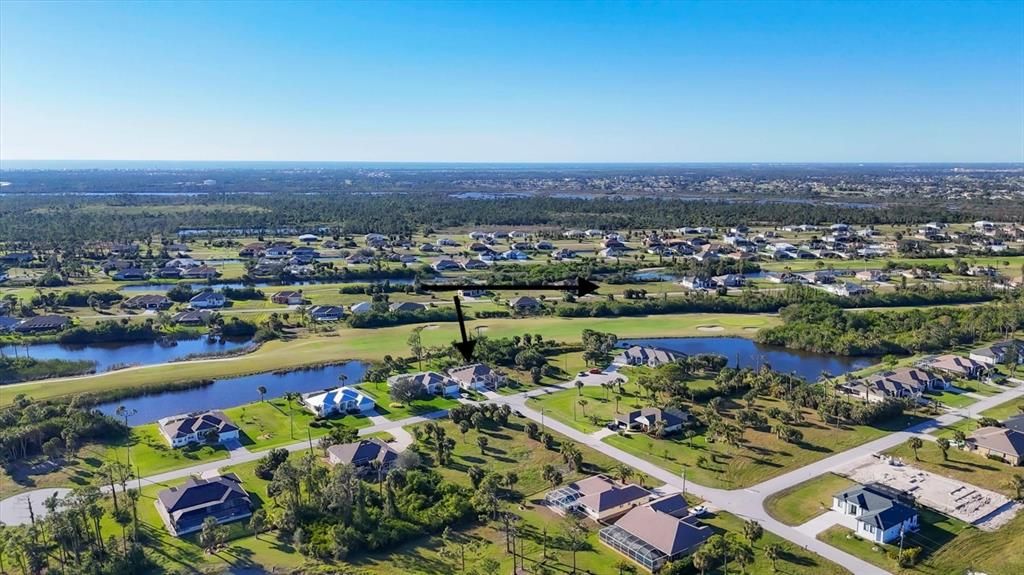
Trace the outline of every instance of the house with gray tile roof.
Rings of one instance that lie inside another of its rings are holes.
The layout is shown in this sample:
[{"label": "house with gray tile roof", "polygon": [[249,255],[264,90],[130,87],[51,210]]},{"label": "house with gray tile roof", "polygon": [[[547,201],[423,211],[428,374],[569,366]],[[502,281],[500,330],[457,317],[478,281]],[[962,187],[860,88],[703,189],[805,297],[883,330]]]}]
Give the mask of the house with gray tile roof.
[{"label": "house with gray tile roof", "polygon": [[847,516],[854,517],[856,522],[856,535],[877,543],[889,543],[898,539],[903,534],[916,531],[919,525],[919,514],[909,503],[909,499],[902,494],[891,489],[877,484],[855,486],[834,495],[832,509]]},{"label": "house with gray tile roof", "polygon": [[155,504],[161,517],[172,535],[179,536],[202,529],[203,522],[209,517],[222,524],[247,518],[252,515],[253,504],[249,495],[242,487],[241,480],[233,472],[208,478],[191,477],[182,486],[165,489],[159,492]]}]

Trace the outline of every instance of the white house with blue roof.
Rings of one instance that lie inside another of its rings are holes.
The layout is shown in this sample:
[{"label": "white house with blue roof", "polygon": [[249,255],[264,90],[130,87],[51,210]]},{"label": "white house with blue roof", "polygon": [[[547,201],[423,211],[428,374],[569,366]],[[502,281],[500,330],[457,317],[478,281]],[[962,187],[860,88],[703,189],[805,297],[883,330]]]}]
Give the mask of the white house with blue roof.
[{"label": "white house with blue roof", "polygon": [[328,417],[339,414],[362,413],[375,409],[375,402],[369,397],[353,387],[344,386],[334,389],[307,394],[302,397],[303,404],[311,411],[319,417]]},{"label": "white house with blue roof", "polygon": [[900,539],[901,533],[906,534],[917,530],[919,525],[919,514],[914,508],[904,503],[900,493],[876,484],[854,486],[833,496],[833,510],[855,518],[857,536],[878,543],[888,543]]}]

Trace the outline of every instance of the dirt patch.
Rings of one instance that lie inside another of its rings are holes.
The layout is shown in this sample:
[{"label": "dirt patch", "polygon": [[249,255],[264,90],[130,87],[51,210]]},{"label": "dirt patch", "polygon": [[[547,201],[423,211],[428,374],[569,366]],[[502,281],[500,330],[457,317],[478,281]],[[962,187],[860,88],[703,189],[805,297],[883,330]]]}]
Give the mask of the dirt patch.
[{"label": "dirt patch", "polygon": [[439,329],[440,326],[437,324],[429,324],[423,329],[428,330],[434,330]]},{"label": "dirt patch", "polygon": [[918,503],[989,531],[997,529],[1015,517],[1021,506],[1013,502],[1003,495],[980,487],[926,471],[904,463],[901,459],[884,456],[863,457],[836,472],[862,484],[877,482],[912,495]]},{"label": "dirt patch", "polygon": [[704,332],[719,332],[724,331],[724,327],[717,325],[704,325],[696,327],[697,331]]}]

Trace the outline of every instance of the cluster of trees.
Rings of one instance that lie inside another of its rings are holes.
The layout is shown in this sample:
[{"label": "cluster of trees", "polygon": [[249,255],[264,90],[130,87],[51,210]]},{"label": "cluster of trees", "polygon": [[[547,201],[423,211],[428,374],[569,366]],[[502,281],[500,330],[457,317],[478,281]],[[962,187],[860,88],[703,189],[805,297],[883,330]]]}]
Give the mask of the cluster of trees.
[{"label": "cluster of trees", "polygon": [[342,465],[329,469],[320,464],[315,454],[308,453],[296,459],[288,458],[276,465],[267,493],[275,501],[272,511],[255,513],[251,525],[257,533],[268,527],[276,528],[278,538],[293,545],[303,554],[323,560],[344,559],[357,551],[386,549],[429,533],[438,533],[447,527],[473,518],[473,509],[469,501],[472,495],[468,489],[444,480],[434,471],[420,468],[414,458],[402,458],[373,486],[364,481],[364,475],[352,466]]},{"label": "cluster of trees", "polygon": [[153,341],[167,335],[156,327],[152,318],[147,318],[143,323],[132,323],[126,317],[119,320],[105,320],[99,321],[91,327],[77,326],[63,331],[58,337],[59,343],[72,344],[84,344],[118,342]]},{"label": "cluster of trees", "polygon": [[453,322],[458,320],[454,307],[429,307],[416,311],[388,311],[386,301],[382,309],[375,303],[372,310],[366,313],[348,315],[347,323],[354,328],[374,328],[419,323]]},{"label": "cluster of trees", "polygon": [[1024,325],[1024,306],[1020,300],[1012,300],[1005,303],[965,308],[937,308],[900,311],[868,311],[857,313],[847,313],[837,306],[821,302],[798,304],[784,308],[780,314],[784,325],[758,331],[758,342],[824,353],[843,355],[876,355],[939,351],[985,339],[1006,337]]},{"label": "cluster of trees", "polygon": [[105,308],[123,300],[123,295],[116,291],[108,290],[102,291],[88,290],[68,290],[60,292],[35,293],[29,302],[33,308],[42,308],[54,310],[59,307],[78,307]]},{"label": "cluster of trees", "polygon": [[[148,536],[139,528],[138,513],[140,494],[136,489],[126,488],[132,472],[125,465],[111,464],[100,469],[104,479],[113,488],[112,507],[108,508],[106,499],[97,486],[77,488],[60,499],[56,493],[44,501],[45,517],[37,520],[35,513],[29,526],[5,527],[0,523],[0,572],[5,572],[5,566],[16,567],[24,574],[48,573],[102,575],[126,575],[153,571],[158,566],[143,552]],[[120,529],[121,537],[104,539],[103,524],[109,515]]]},{"label": "cluster of trees", "polygon": [[266,297],[264,292],[252,286],[248,286],[237,288],[227,286],[221,290],[224,296],[228,299],[236,301],[249,300],[264,300]]},{"label": "cluster of trees", "polygon": [[19,393],[10,406],[0,410],[0,456],[5,461],[13,461],[42,453],[54,460],[73,453],[86,442],[94,440],[113,442],[126,436],[129,430],[122,422],[94,410],[81,409],[75,402],[61,403],[50,401],[35,401]]},{"label": "cluster of trees", "polygon": [[669,298],[666,293],[655,299],[627,298],[619,301],[610,295],[603,301],[568,303],[563,302],[552,308],[552,314],[562,317],[601,317],[634,316],[686,313],[772,313],[790,305],[811,302],[821,302],[844,308],[912,306],[985,302],[993,300],[996,296],[989,286],[969,286],[956,290],[946,290],[923,286],[919,288],[886,292],[873,292],[851,297],[841,297],[807,286],[791,285],[782,290],[768,292],[748,288],[737,297],[722,297],[716,293],[695,291]]},{"label": "cluster of trees", "polygon": [[41,360],[30,357],[20,357],[0,356],[0,385],[25,381],[87,374],[95,372],[96,362],[88,360],[77,360],[49,359]]}]

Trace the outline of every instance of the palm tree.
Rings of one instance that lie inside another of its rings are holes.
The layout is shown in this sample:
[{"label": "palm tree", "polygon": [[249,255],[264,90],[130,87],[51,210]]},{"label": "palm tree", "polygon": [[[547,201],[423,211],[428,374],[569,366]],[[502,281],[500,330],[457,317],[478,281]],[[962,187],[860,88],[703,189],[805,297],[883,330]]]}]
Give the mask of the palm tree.
[{"label": "palm tree", "polygon": [[578,391],[578,395],[581,396],[582,394],[582,389],[584,386],[584,384],[582,380],[577,379],[575,383],[575,387],[576,386]]},{"label": "palm tree", "polygon": [[909,444],[910,448],[914,451],[915,460],[918,460],[918,451],[923,445],[923,441],[920,437],[914,436],[909,440]]},{"label": "palm tree", "polygon": [[260,403],[264,402],[265,394],[267,393],[267,389],[265,386],[261,385],[256,388],[260,398]]},{"label": "palm tree", "polygon": [[767,545],[764,549],[765,556],[771,563],[773,572],[777,572],[777,562],[782,553],[782,547],[778,544],[773,543]]},{"label": "palm tree", "polygon": [[950,447],[950,441],[946,438],[940,438],[936,440],[937,447],[941,450],[944,460],[948,460],[948,451]]},{"label": "palm tree", "polygon": [[586,417],[586,411],[585,409],[588,404],[588,400],[580,398],[577,403],[580,405],[582,412],[583,416]]},{"label": "palm tree", "polygon": [[634,470],[630,467],[624,464],[619,463],[614,469],[615,475],[620,481],[620,482],[624,483],[628,480],[634,476]]},{"label": "palm tree", "polygon": [[294,439],[294,402],[298,400],[301,397],[299,393],[293,392],[286,392],[283,397],[285,399],[289,409],[290,437]]},{"label": "palm tree", "polygon": [[477,439],[477,445],[479,446],[481,454],[484,454],[488,444],[488,439],[485,435],[480,435]]},{"label": "palm tree", "polygon": [[1016,491],[1016,498],[1019,500],[1024,500],[1024,475],[1020,474],[1014,474],[1008,481],[1008,486]]}]

